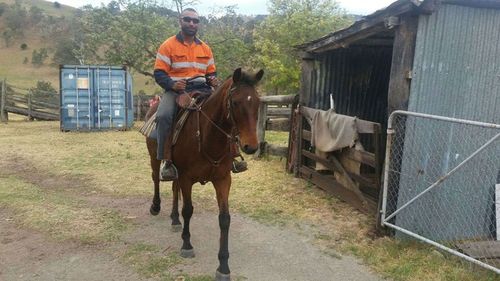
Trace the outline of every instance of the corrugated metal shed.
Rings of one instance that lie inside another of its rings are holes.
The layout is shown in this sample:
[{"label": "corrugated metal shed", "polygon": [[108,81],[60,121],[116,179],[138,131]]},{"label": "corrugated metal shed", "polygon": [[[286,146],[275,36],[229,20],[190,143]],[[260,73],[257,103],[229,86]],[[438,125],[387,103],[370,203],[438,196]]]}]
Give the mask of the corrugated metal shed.
[{"label": "corrugated metal shed", "polygon": [[[434,14],[420,16],[417,37],[413,76],[408,110],[418,112],[493,123],[500,123],[500,10],[479,8],[448,4],[443,4]],[[497,143],[494,147],[474,160],[475,167],[468,166],[464,168],[468,172],[456,174],[439,187],[439,192],[432,193],[415,208],[401,213],[397,218],[398,225],[415,230],[427,237],[438,240],[447,239],[487,238],[491,234],[492,202],[497,173],[500,169],[500,163],[489,163],[487,153],[495,153],[500,156],[500,147]],[[407,138],[414,138],[413,145],[405,145],[402,174],[413,174],[415,170],[423,171],[412,178],[401,178],[398,205],[402,205],[427,187],[426,182],[436,181],[439,176],[449,171],[493,136],[496,131],[490,130],[468,128],[424,120],[415,120],[407,125]],[[484,162],[488,165],[487,169],[493,173],[475,173],[470,170],[483,168]],[[492,188],[476,188],[478,183]],[[435,209],[448,202],[450,205],[445,208]],[[452,202],[462,202],[462,206],[454,206]],[[446,141],[428,141],[433,139]],[[435,205],[435,201],[443,202]]]},{"label": "corrugated metal shed", "polygon": [[[324,109],[329,107],[329,96],[332,92],[338,112],[385,124],[385,119],[394,110],[399,109],[500,124],[500,0],[398,0],[386,8],[366,17],[347,28],[299,46],[304,52],[302,72],[301,102],[311,107]],[[420,205],[418,209],[419,215],[403,212],[397,215],[398,223],[432,239],[466,238],[491,234],[488,223],[492,218],[491,201],[492,190],[473,193],[476,176],[481,174],[477,171],[469,174],[468,179],[460,175],[446,182],[451,192],[429,193],[429,202],[455,202],[464,208],[459,212],[475,214],[477,221],[458,221],[453,225],[447,223],[457,210],[451,207],[438,210],[432,208],[430,203]],[[423,180],[431,182],[461,161],[491,136],[490,132],[473,130],[467,135],[457,127],[439,128],[433,122],[413,124],[408,122],[407,127],[417,130],[407,132],[407,136],[422,141],[422,146],[406,146],[403,161],[403,173],[421,169],[424,173]],[[401,177],[398,206],[423,189],[422,185]],[[481,180],[486,186],[494,186],[500,163],[491,163],[491,178]],[[469,167],[473,170],[480,166],[482,158],[478,158],[476,167]],[[488,151],[499,156],[500,151]]]}]

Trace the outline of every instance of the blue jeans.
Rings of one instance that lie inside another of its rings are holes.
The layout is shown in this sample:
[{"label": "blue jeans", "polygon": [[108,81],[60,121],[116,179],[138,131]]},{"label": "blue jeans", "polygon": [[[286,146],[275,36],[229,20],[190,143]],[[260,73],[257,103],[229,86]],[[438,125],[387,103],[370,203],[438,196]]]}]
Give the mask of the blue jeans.
[{"label": "blue jeans", "polygon": [[166,91],[163,95],[157,110],[157,114],[156,118],[157,124],[157,160],[165,160],[164,153],[164,148],[165,142],[167,138],[172,131],[172,125],[177,112],[178,107],[176,102],[176,98],[177,94],[172,91]]}]

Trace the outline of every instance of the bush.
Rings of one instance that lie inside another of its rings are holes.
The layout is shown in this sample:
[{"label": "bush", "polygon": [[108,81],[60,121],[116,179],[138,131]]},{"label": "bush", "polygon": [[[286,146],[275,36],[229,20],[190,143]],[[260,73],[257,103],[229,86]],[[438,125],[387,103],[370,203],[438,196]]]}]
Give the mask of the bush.
[{"label": "bush", "polygon": [[41,48],[38,52],[35,48],[35,50],[33,50],[32,55],[32,61],[31,59],[32,64],[36,66],[40,66],[44,64],[44,62],[48,57],[48,52],[46,48]]},{"label": "bush", "polygon": [[0,3],[0,15],[1,17],[7,8],[7,4],[5,3]]},{"label": "bush", "polygon": [[51,85],[51,82],[40,80],[38,81],[37,82],[36,87],[34,87],[30,88],[34,98],[47,102],[52,102],[50,103],[58,102],[58,97],[56,89]]},{"label": "bush", "polygon": [[21,51],[22,50],[26,50],[28,46],[27,45],[26,43],[22,43],[20,46]]},{"label": "bush", "polygon": [[61,6],[61,4],[60,3],[56,1],[55,3],[54,1],[54,7],[59,9]]}]

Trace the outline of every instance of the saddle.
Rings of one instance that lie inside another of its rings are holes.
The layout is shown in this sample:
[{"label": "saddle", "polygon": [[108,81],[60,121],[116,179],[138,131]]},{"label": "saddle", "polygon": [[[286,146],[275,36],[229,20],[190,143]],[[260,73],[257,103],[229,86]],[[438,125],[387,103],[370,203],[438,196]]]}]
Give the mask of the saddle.
[{"label": "saddle", "polygon": [[[179,105],[180,109],[176,116],[174,120],[173,126],[172,145],[174,145],[178,138],[179,134],[183,127],[190,113],[202,105],[211,92],[207,91],[193,90],[193,91],[182,94],[177,97],[176,101]],[[156,116],[156,111],[144,124],[139,130],[139,132],[148,138],[157,139],[157,132],[156,127],[157,123]]]}]

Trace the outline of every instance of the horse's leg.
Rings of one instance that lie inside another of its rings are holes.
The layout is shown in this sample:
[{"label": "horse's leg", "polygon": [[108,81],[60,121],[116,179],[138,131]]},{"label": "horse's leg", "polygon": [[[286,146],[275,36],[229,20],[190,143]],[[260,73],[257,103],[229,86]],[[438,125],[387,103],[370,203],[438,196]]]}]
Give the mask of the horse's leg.
[{"label": "horse's leg", "polygon": [[172,206],[172,210],[170,216],[172,221],[171,224],[172,231],[177,232],[179,231],[183,228],[179,219],[178,205],[179,199],[179,184],[177,181],[173,181],[172,186],[173,199]]},{"label": "horse's leg", "polygon": [[154,193],[153,202],[150,208],[150,213],[153,215],[157,215],[160,211],[161,207],[160,190],[159,172],[161,161],[157,160],[155,156],[151,156],[151,163],[150,163],[152,170],[152,179],[154,183]]},{"label": "horse's leg", "polygon": [[219,209],[220,242],[219,253],[218,252],[219,266],[216,272],[216,280],[220,281],[225,280],[230,280],[230,270],[228,264],[229,253],[228,248],[228,238],[230,223],[230,218],[228,202],[229,192],[231,183],[231,179],[230,174],[224,178],[213,182],[216,192]]},{"label": "horse's leg", "polygon": [[192,183],[188,181],[179,178],[178,183],[180,189],[182,193],[183,205],[182,210],[182,214],[184,221],[183,231],[181,236],[183,240],[183,244],[181,250],[181,256],[185,258],[192,258],[195,256],[193,247],[190,241],[190,229],[189,231],[190,222],[193,212],[193,208],[191,196],[192,187]]}]

